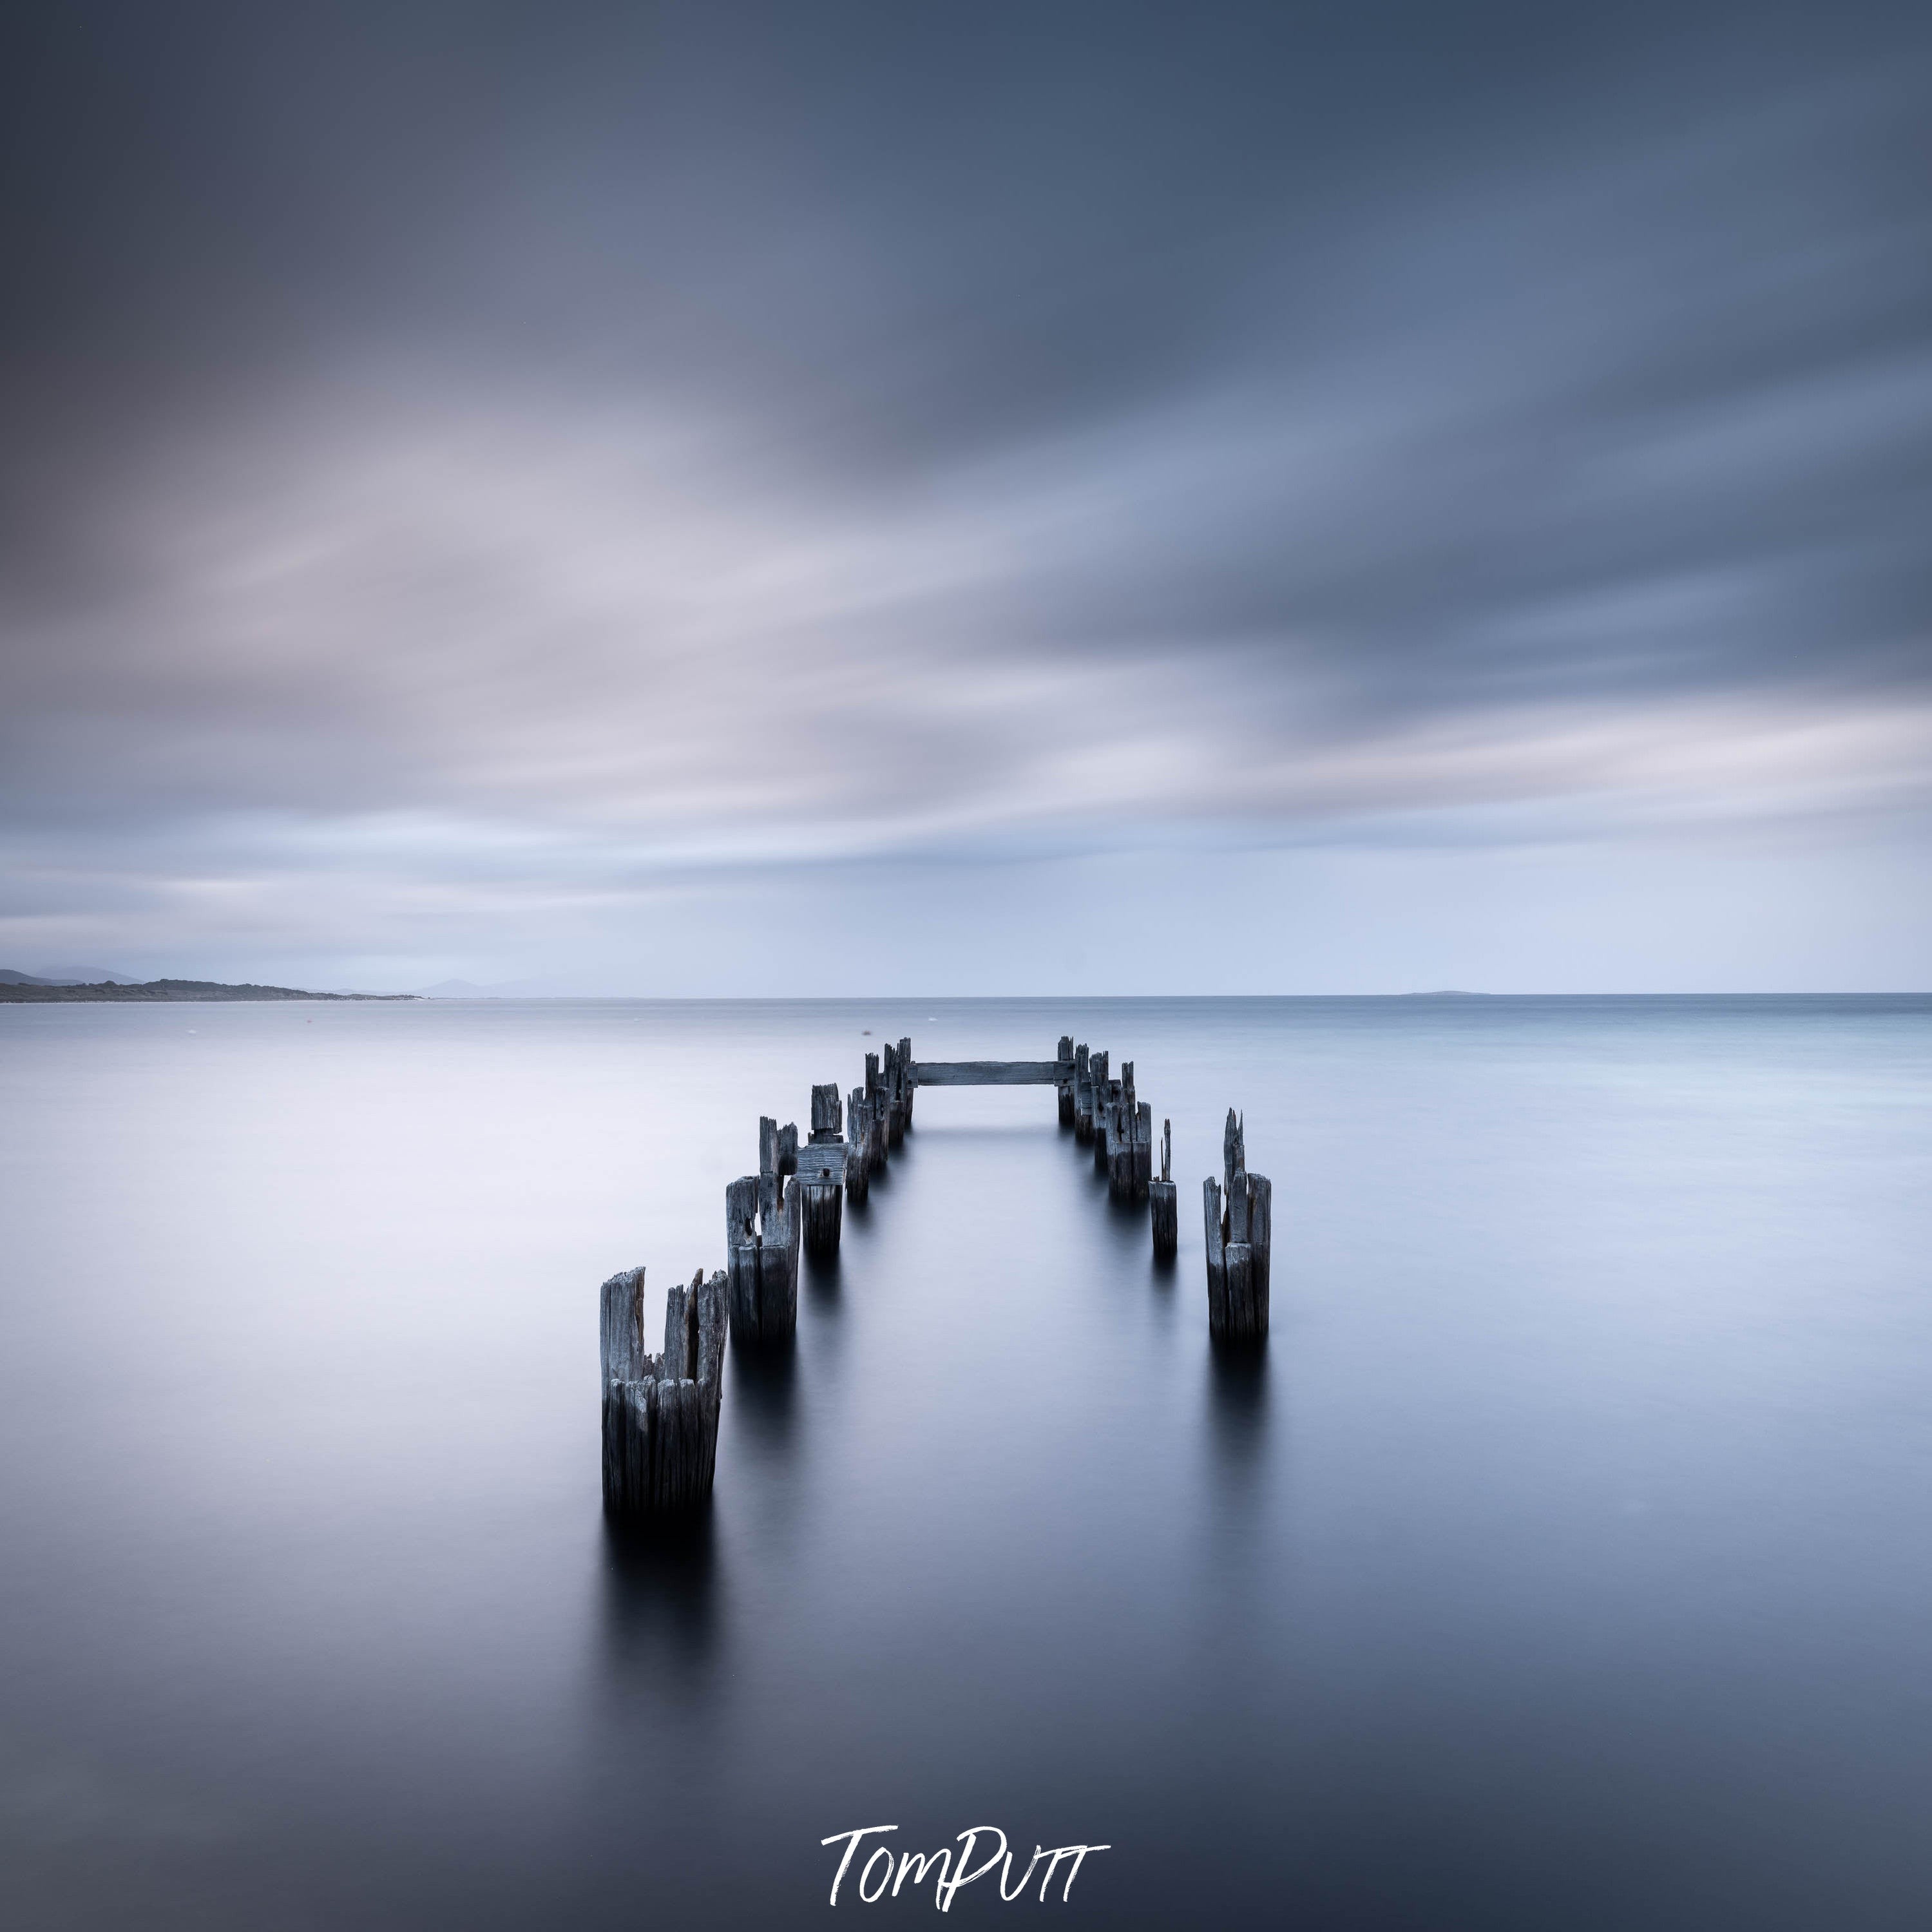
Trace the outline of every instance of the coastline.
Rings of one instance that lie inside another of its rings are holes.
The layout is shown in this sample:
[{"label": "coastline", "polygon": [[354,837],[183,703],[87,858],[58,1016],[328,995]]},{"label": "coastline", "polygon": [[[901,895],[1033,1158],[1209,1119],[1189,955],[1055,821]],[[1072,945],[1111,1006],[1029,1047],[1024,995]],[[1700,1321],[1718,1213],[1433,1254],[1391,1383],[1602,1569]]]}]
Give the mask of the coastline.
[{"label": "coastline", "polygon": [[249,983],[237,985],[166,979],[130,986],[112,982],[89,985],[39,985],[0,982],[0,1003],[104,1002],[167,1003],[256,1001],[410,1001],[418,997],[410,994],[328,993]]}]

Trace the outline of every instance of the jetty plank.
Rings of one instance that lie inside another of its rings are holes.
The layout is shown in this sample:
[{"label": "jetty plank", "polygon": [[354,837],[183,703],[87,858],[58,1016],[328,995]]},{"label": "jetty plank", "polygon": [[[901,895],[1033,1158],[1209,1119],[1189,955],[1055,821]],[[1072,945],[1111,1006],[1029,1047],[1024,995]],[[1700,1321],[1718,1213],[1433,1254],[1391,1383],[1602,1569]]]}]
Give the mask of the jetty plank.
[{"label": "jetty plank", "polygon": [[1065,1072],[1060,1061],[984,1061],[914,1062],[915,1082],[919,1086],[994,1086],[1058,1085]]}]

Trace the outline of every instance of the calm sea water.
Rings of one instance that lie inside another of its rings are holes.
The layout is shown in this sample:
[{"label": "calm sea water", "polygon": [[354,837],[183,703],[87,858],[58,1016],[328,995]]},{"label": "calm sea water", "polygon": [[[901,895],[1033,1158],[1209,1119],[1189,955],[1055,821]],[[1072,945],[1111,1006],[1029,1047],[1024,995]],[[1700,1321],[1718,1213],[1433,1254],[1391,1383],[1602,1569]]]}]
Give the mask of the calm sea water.
[{"label": "calm sea water", "polygon": [[[1853,999],[0,1007],[0,1920],[34,1927],[722,1926],[816,1922],[826,1910],[834,1832],[891,1822],[904,1850],[996,1824],[1021,1846],[1103,1842],[1053,1916],[1102,1925],[1922,1927],[1932,1918],[1932,1000]],[[755,1165],[758,1114],[804,1118],[813,1081],[856,1084],[865,1048],[908,1033],[926,1058],[1048,1055],[1064,1030],[1136,1060],[1141,1093],[1174,1123],[1183,1251],[1165,1273],[1038,1090],[923,1091],[914,1131],[829,1270],[805,1267],[794,1353],[728,1365],[710,1526],[679,1546],[616,1547],[600,1514],[596,1286],[620,1265],[648,1264],[655,1323],[665,1286],[722,1262],[723,1186]],[[1274,1337],[1258,1366],[1217,1360],[1208,1344],[1198,1201],[1231,1102],[1276,1193]],[[838,1909],[910,1919],[932,1906],[910,1883],[899,1900]],[[958,1894],[956,1914],[1007,1917],[989,1880]]]}]

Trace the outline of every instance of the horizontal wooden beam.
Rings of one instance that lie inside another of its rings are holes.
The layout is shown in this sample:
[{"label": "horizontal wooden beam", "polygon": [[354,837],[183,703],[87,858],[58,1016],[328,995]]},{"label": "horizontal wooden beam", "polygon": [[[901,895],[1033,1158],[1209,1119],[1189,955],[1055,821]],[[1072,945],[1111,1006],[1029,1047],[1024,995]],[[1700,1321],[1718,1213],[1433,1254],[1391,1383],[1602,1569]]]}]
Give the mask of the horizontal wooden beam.
[{"label": "horizontal wooden beam", "polygon": [[1054,1061],[994,1061],[928,1062],[914,1063],[916,1083],[918,1086],[1013,1085],[1055,1085],[1072,1076],[1072,1066]]}]

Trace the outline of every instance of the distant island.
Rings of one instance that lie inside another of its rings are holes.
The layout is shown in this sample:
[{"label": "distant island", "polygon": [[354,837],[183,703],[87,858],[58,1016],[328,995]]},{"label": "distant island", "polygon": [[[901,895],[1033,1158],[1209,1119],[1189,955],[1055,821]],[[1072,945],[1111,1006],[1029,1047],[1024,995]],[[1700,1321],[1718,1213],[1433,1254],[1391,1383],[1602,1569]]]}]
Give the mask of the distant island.
[{"label": "distant island", "polygon": [[166,978],[146,982],[56,983],[10,971],[0,977],[0,1003],[72,1002],[75,1001],[172,1002],[411,1000],[416,995],[322,992],[250,983],[236,985]]}]

